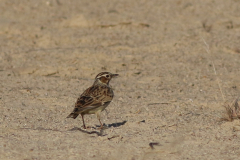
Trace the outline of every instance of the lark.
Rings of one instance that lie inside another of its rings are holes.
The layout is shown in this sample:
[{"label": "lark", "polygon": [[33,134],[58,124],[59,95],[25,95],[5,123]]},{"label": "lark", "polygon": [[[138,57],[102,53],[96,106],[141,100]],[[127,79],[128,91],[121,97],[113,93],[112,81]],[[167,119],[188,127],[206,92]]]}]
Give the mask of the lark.
[{"label": "lark", "polygon": [[100,72],[95,78],[93,85],[84,91],[77,100],[76,104],[75,102],[75,107],[71,114],[68,115],[67,118],[73,118],[73,119],[77,118],[79,114],[81,115],[83,123],[83,128],[86,129],[86,126],[84,120],[84,115],[87,114],[96,114],[101,126],[100,129],[104,126],[103,125],[100,119],[100,113],[109,105],[112,100],[114,96],[114,94],[112,88],[108,85],[111,80],[111,79],[118,76],[118,74],[113,74],[109,72]]}]

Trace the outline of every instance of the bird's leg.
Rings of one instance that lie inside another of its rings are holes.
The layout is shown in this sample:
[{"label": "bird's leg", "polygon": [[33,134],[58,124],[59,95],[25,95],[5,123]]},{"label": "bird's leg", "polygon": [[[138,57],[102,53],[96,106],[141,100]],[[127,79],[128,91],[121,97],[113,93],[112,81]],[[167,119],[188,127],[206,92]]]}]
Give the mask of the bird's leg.
[{"label": "bird's leg", "polygon": [[104,128],[103,127],[103,124],[101,122],[99,118],[99,121],[101,125],[100,129]]},{"label": "bird's leg", "polygon": [[103,125],[100,119],[100,112],[98,112],[97,115],[97,117],[100,123],[101,127],[98,129],[102,129],[103,127]]},{"label": "bird's leg", "polygon": [[85,123],[84,120],[84,115],[81,114],[82,119],[83,123],[83,128],[86,129]]}]

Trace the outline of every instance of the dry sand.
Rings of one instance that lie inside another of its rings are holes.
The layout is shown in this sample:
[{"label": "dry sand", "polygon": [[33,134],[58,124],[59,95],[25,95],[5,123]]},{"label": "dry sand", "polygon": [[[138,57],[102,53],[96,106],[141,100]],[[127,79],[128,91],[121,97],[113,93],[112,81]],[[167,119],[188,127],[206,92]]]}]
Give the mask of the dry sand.
[{"label": "dry sand", "polygon": [[[203,1],[177,0],[154,0],[150,1],[142,0],[92,0],[73,0],[69,1],[57,0],[45,1],[23,0],[0,0],[0,126],[0,159],[7,160],[39,160],[54,159],[63,160],[70,159],[74,160],[81,159],[112,160],[116,159],[129,160],[170,159],[238,159],[240,155],[240,121],[236,120],[229,122],[220,120],[225,112],[223,105],[225,101],[231,101],[239,95],[240,83],[240,0],[207,0]],[[92,126],[92,130],[81,131],[82,122],[80,117],[74,120],[65,118],[72,110],[77,97],[88,87],[93,84],[93,79],[100,71],[108,71],[120,74],[119,79],[114,79],[111,83],[115,93],[114,100],[102,114],[102,120],[108,128],[101,131],[93,129],[100,125],[95,115],[86,115],[85,120],[87,125]],[[209,47],[209,54],[206,50],[204,39]],[[152,150],[149,143],[157,143]],[[223,89],[221,94],[219,86]],[[214,65],[217,73],[215,74]]]}]

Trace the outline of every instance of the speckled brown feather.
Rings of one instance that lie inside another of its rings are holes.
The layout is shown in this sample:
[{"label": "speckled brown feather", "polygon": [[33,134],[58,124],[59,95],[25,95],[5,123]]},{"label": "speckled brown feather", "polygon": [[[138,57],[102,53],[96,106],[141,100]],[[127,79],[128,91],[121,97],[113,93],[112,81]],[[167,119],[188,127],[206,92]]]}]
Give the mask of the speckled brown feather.
[{"label": "speckled brown feather", "polygon": [[103,105],[103,104],[112,100],[114,95],[112,90],[109,86],[105,85],[94,85],[92,86],[83,92],[83,94],[78,98],[76,104],[75,102],[75,107],[73,111],[67,118],[74,118],[74,119],[80,114],[87,110],[95,108]]}]

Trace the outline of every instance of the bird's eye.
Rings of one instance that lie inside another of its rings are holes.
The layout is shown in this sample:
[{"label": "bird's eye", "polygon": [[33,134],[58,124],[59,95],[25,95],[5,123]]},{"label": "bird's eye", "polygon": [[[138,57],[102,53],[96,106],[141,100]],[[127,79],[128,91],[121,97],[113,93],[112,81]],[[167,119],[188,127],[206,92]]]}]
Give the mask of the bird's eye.
[{"label": "bird's eye", "polygon": [[109,78],[109,75],[106,75],[107,78]]}]

